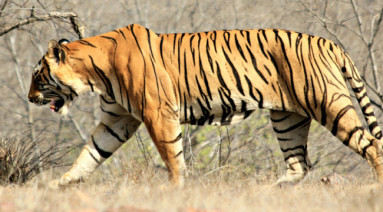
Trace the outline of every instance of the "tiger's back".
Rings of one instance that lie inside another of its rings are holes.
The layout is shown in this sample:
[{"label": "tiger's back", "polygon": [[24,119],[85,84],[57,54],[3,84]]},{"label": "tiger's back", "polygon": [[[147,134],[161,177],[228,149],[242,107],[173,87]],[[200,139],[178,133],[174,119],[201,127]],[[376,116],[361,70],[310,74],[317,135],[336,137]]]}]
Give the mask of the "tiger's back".
[{"label": "tiger's back", "polygon": [[[347,92],[347,88],[340,69],[340,59],[342,52],[337,45],[332,42],[319,37],[283,30],[268,29],[264,30],[247,30],[215,31],[202,33],[180,34],[163,34],[159,36],[161,59],[166,71],[173,75],[174,85],[177,89],[181,114],[181,121],[193,124],[230,124],[233,118],[237,120],[248,117],[252,111],[258,108],[263,108],[294,112],[307,116],[312,116],[320,120],[322,111],[317,109],[323,102],[323,93],[325,89]],[[339,84],[328,85],[322,80],[331,80]],[[325,71],[318,68],[325,67]],[[325,74],[328,79],[323,79]]]}]

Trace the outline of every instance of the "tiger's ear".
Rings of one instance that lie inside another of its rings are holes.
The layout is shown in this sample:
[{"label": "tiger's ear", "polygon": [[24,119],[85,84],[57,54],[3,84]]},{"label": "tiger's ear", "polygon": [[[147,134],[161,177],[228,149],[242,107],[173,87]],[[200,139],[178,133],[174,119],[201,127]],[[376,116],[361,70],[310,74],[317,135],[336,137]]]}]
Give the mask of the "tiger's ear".
[{"label": "tiger's ear", "polygon": [[65,52],[60,45],[56,40],[50,40],[48,44],[48,54],[47,56],[52,59],[54,59],[57,63],[64,62],[65,60]]}]

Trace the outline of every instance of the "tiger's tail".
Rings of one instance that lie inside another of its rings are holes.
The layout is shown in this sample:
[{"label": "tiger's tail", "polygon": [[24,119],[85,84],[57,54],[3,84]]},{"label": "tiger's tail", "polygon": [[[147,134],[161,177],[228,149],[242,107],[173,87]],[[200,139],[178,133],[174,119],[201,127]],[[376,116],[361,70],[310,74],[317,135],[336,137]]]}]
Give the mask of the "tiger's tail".
[{"label": "tiger's tail", "polygon": [[367,91],[362,79],[353,62],[350,57],[347,53],[340,49],[341,57],[343,61],[338,64],[343,64],[343,67],[341,67],[341,71],[347,80],[349,82],[361,108],[362,112],[369,127],[369,129],[373,136],[379,140],[383,137],[381,129],[378,124],[376,117],[374,114],[372,106],[370,100],[367,95]]}]

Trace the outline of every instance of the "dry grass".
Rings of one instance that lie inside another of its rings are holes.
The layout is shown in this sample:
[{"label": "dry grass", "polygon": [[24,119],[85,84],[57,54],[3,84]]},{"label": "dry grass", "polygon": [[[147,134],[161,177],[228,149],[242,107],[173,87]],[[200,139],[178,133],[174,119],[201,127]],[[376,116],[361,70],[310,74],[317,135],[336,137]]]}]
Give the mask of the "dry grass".
[{"label": "dry grass", "polygon": [[40,185],[52,178],[44,174],[34,181],[22,186],[9,186],[0,188],[0,211],[82,211],[165,211],[169,212],[176,211],[289,211],[383,211],[383,188],[376,184],[370,176],[364,180],[360,178],[329,186],[322,183],[310,177],[301,184],[293,187],[281,188],[274,186],[275,179],[264,176],[241,176],[228,173],[224,171],[217,171],[207,176],[202,175],[189,177],[185,188],[181,189],[167,185],[166,172],[149,168],[146,170],[137,168],[129,171],[122,176],[111,176],[101,170],[97,171],[86,183],[74,188],[70,188],[63,191],[55,191]]},{"label": "dry grass", "polygon": [[62,160],[69,148],[64,146],[63,144],[48,144],[42,140],[38,139],[30,139],[29,137],[17,138],[18,137],[4,138],[0,138],[0,184],[3,185],[16,183],[17,184],[22,184],[30,180],[41,172],[52,168],[62,166]]},{"label": "dry grass", "polygon": [[[102,211],[110,212],[115,211],[178,211],[182,212],[244,211],[362,211],[383,211],[383,188],[376,184],[370,168],[363,162],[362,158],[345,157],[346,163],[340,163],[339,168],[326,161],[323,157],[314,170],[298,185],[293,187],[279,188],[274,185],[277,179],[283,172],[284,164],[277,161],[274,166],[267,166],[260,161],[253,162],[266,167],[256,169],[248,168],[255,165],[246,160],[234,159],[228,163],[218,168],[200,168],[196,163],[189,165],[189,175],[184,189],[174,188],[168,184],[166,171],[156,158],[157,154],[152,155],[152,162],[148,163],[141,155],[135,159],[131,157],[133,148],[123,148],[102,165],[84,184],[61,191],[50,190],[46,185],[48,181],[60,176],[68,167],[47,171],[21,185],[9,184],[0,188],[0,212],[27,211],[75,211],[79,212]],[[25,158],[33,152],[30,141],[17,139],[17,143],[8,142],[4,147],[11,149],[11,144],[31,150],[28,155],[25,151],[12,154],[14,158],[17,165],[29,160],[15,160],[19,157]],[[352,165],[358,167],[352,171],[340,167]],[[50,163],[45,168],[54,167],[56,163]],[[60,152],[56,149],[51,149],[51,153]],[[342,174],[328,175],[333,172],[338,172]],[[37,162],[43,159],[36,157]],[[134,146],[136,142],[129,142]],[[356,164],[353,160],[360,161]],[[241,152],[246,157],[245,152]]]}]

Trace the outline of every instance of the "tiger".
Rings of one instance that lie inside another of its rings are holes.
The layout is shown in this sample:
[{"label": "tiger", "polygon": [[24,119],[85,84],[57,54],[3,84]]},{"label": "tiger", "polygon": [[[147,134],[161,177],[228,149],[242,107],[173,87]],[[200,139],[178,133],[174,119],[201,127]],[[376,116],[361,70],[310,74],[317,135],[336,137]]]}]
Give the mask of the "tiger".
[{"label": "tiger", "polygon": [[[383,183],[382,152],[382,133],[375,116],[363,81],[349,55],[337,44],[321,37],[282,29],[221,30],[195,33],[179,33],[159,34],[135,23],[103,34],[71,42],[50,40],[48,44],[48,50],[35,67],[28,96],[29,101],[38,105],[48,105],[51,110],[62,115],[67,113],[68,108],[79,95],[86,92],[94,92],[99,94],[100,108],[100,121],[89,138],[72,167],[59,178],[48,183],[53,187],[65,187],[83,180],[87,177],[133,135],[143,122],[168,171],[170,185],[183,186],[187,172],[184,158],[181,124],[202,125],[225,125],[234,124],[247,118],[257,109],[269,109],[272,128],[275,133],[286,164],[286,171],[277,181],[277,185],[296,184],[304,178],[312,166],[308,156],[307,146],[310,125],[313,119],[321,124],[343,143],[368,161],[375,171],[378,182]],[[348,81],[356,98],[369,128],[363,126],[354,107],[346,81]]]}]

